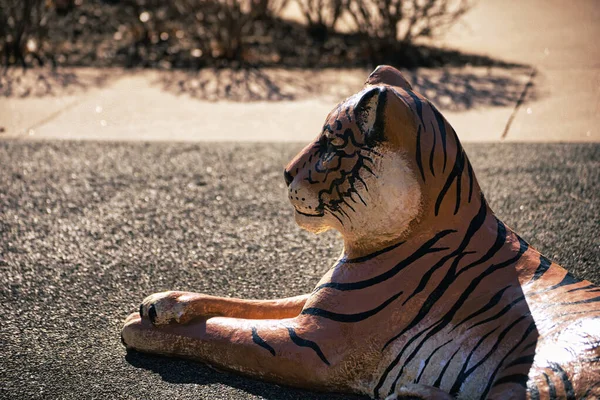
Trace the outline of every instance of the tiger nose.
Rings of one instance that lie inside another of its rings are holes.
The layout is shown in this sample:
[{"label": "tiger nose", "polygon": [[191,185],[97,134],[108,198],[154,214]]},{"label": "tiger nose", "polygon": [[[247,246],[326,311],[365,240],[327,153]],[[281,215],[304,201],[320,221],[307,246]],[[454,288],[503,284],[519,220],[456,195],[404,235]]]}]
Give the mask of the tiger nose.
[{"label": "tiger nose", "polygon": [[292,182],[294,178],[288,171],[287,169],[284,169],[284,178],[287,186],[289,187]]}]

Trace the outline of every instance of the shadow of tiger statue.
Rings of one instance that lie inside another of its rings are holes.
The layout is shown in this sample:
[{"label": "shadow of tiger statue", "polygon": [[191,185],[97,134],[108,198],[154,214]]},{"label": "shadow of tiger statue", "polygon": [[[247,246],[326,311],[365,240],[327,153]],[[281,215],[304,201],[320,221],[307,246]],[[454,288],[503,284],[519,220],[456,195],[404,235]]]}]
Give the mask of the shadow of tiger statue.
[{"label": "shadow of tiger statue", "polygon": [[369,76],[363,90],[342,102],[330,113],[320,134],[289,163],[284,173],[297,224],[314,233],[336,228],[344,238],[343,254],[310,294],[275,300],[244,300],[187,292],[156,293],[144,299],[139,312],[127,317],[121,336],[127,349],[194,359],[225,369],[273,382],[315,390],[366,394],[374,398],[463,399],[590,399],[600,397],[600,287],[577,278],[536,251],[494,215],[484,197],[468,159],[452,127],[429,101],[413,90],[398,70],[382,65]]}]

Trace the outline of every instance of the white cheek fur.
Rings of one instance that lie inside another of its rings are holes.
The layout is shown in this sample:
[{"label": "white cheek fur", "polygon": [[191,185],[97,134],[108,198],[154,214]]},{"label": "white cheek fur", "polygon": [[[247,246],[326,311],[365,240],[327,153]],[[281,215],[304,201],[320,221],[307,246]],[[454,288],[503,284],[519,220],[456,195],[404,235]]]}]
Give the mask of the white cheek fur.
[{"label": "white cheek fur", "polygon": [[407,230],[410,224],[419,214],[421,207],[421,191],[418,182],[407,161],[402,155],[390,150],[377,150],[383,155],[377,158],[374,171],[377,176],[369,176],[364,179],[368,187],[368,191],[362,190],[361,195],[365,200],[366,206],[361,207],[351,214],[350,227],[351,234],[360,236],[364,234],[382,236],[398,236]]}]

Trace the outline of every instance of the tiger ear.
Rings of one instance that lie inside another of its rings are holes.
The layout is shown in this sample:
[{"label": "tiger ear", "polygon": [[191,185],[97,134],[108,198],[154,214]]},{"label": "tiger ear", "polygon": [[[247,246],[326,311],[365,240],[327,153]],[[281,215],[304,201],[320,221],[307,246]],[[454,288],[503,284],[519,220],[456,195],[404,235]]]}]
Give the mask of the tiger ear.
[{"label": "tiger ear", "polygon": [[370,74],[365,83],[365,85],[373,85],[384,84],[399,87],[405,90],[413,90],[410,84],[399,70],[387,65],[380,65]]},{"label": "tiger ear", "polygon": [[365,139],[365,144],[371,147],[385,140],[384,130],[385,120],[385,108],[387,97],[387,89],[382,87],[374,87],[365,93],[355,106],[354,110],[354,114],[356,122],[360,131],[363,135]]}]

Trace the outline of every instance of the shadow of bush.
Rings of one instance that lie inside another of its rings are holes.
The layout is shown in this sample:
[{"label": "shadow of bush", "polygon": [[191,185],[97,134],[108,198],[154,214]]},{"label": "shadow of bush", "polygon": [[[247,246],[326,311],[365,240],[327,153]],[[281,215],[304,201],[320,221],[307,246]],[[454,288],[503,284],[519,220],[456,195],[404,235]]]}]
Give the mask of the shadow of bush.
[{"label": "shadow of bush", "polygon": [[0,97],[13,97],[20,98],[71,95],[76,93],[94,88],[104,87],[115,78],[123,73],[116,70],[90,70],[78,69],[76,70],[68,68],[64,69],[34,68],[35,69],[6,69],[4,73],[0,73]]},{"label": "shadow of bush", "polygon": [[[200,71],[172,71],[161,73],[155,83],[165,90],[178,95],[188,95],[199,100],[215,101],[224,100],[240,102],[300,100],[318,96],[332,102],[336,102],[359,90],[370,70],[309,69],[259,68],[249,67],[236,69],[204,69]],[[404,73],[415,89],[445,110],[454,111],[463,111],[476,108],[514,105],[518,100],[528,80],[531,69],[523,67],[506,68],[496,67],[477,68],[473,67],[455,68],[406,70]],[[538,92],[533,82],[528,100],[532,101],[538,98]]]}]

